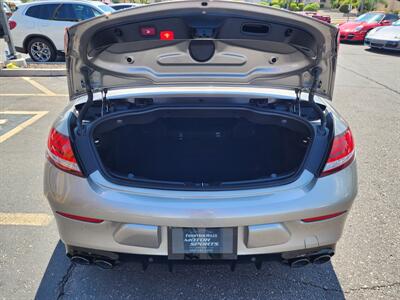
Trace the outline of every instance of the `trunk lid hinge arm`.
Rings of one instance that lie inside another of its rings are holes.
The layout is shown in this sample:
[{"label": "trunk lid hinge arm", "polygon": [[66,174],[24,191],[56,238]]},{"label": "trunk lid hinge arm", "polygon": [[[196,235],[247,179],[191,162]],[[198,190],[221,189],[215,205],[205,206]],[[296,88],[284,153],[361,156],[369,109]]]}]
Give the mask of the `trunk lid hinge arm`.
[{"label": "trunk lid hinge arm", "polygon": [[294,108],[294,112],[297,113],[300,118],[301,116],[301,94],[302,90],[298,88],[295,89],[296,99]]},{"label": "trunk lid hinge arm", "polygon": [[101,92],[102,104],[101,111],[101,115],[103,118],[104,113],[108,113],[110,108],[109,102],[107,98],[108,89],[107,88],[103,88]]},{"label": "trunk lid hinge arm", "polygon": [[86,90],[87,96],[87,100],[85,104],[83,106],[79,113],[77,121],[77,134],[79,135],[83,135],[84,133],[84,127],[83,125],[84,117],[87,112],[92,105],[93,103],[93,91],[91,86],[90,77],[90,72],[89,68],[85,67],[83,67],[82,69],[81,67],[81,72],[84,78],[84,82]]},{"label": "trunk lid hinge arm", "polygon": [[316,67],[311,70],[312,77],[313,75],[313,80],[312,85],[309,91],[308,100],[315,110],[316,110],[320,117],[321,121],[321,123],[319,127],[319,133],[323,135],[327,133],[326,127],[327,123],[326,116],[325,114],[319,105],[314,101],[315,91],[318,88],[319,84],[319,78],[322,71],[321,67]]}]

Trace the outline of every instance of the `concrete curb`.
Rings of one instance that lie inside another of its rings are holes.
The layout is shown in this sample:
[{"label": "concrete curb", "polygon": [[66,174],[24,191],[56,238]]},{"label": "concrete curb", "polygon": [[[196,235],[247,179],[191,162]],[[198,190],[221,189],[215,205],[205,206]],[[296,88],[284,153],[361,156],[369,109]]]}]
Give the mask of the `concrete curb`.
[{"label": "concrete curb", "polygon": [[0,69],[0,77],[19,77],[23,76],[30,77],[45,77],[62,76],[66,76],[66,69],[42,69],[36,68],[38,69],[32,68],[20,68],[16,69]]}]

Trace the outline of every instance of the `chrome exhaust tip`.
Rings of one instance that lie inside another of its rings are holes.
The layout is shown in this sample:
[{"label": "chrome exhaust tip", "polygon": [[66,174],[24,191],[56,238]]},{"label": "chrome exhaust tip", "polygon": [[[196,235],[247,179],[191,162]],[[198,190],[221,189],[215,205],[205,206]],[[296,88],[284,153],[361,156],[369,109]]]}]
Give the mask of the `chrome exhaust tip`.
[{"label": "chrome exhaust tip", "polygon": [[326,254],[324,255],[319,256],[315,258],[314,257],[313,263],[316,264],[323,264],[329,262],[331,259],[331,255]]},{"label": "chrome exhaust tip", "polygon": [[90,260],[82,256],[72,256],[70,259],[71,262],[82,265],[89,265],[91,263]]},{"label": "chrome exhaust tip", "polygon": [[95,259],[93,263],[98,267],[102,269],[112,269],[114,266],[113,262],[107,260],[99,259]]},{"label": "chrome exhaust tip", "polygon": [[309,264],[310,264],[310,260],[307,258],[300,258],[298,259],[294,259],[289,262],[290,266],[290,267],[295,268],[303,267]]}]

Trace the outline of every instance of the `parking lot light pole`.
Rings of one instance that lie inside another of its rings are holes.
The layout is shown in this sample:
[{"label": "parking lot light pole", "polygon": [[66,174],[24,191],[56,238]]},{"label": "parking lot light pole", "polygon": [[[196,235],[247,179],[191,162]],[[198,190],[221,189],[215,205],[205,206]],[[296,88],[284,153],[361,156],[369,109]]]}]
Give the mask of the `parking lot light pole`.
[{"label": "parking lot light pole", "polygon": [[0,0],[0,23],[3,29],[4,33],[4,38],[8,45],[9,51],[9,55],[8,53],[7,59],[18,59],[14,44],[13,43],[7,18],[4,8],[4,0]]}]

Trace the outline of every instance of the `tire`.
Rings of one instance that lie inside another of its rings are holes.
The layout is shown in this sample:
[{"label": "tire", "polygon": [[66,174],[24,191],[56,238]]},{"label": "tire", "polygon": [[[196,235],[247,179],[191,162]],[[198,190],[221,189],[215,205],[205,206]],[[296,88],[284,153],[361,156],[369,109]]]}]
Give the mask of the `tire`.
[{"label": "tire", "polygon": [[28,45],[27,50],[31,58],[36,62],[51,62],[56,60],[57,56],[57,51],[49,40],[41,38],[34,38],[29,41]]}]

